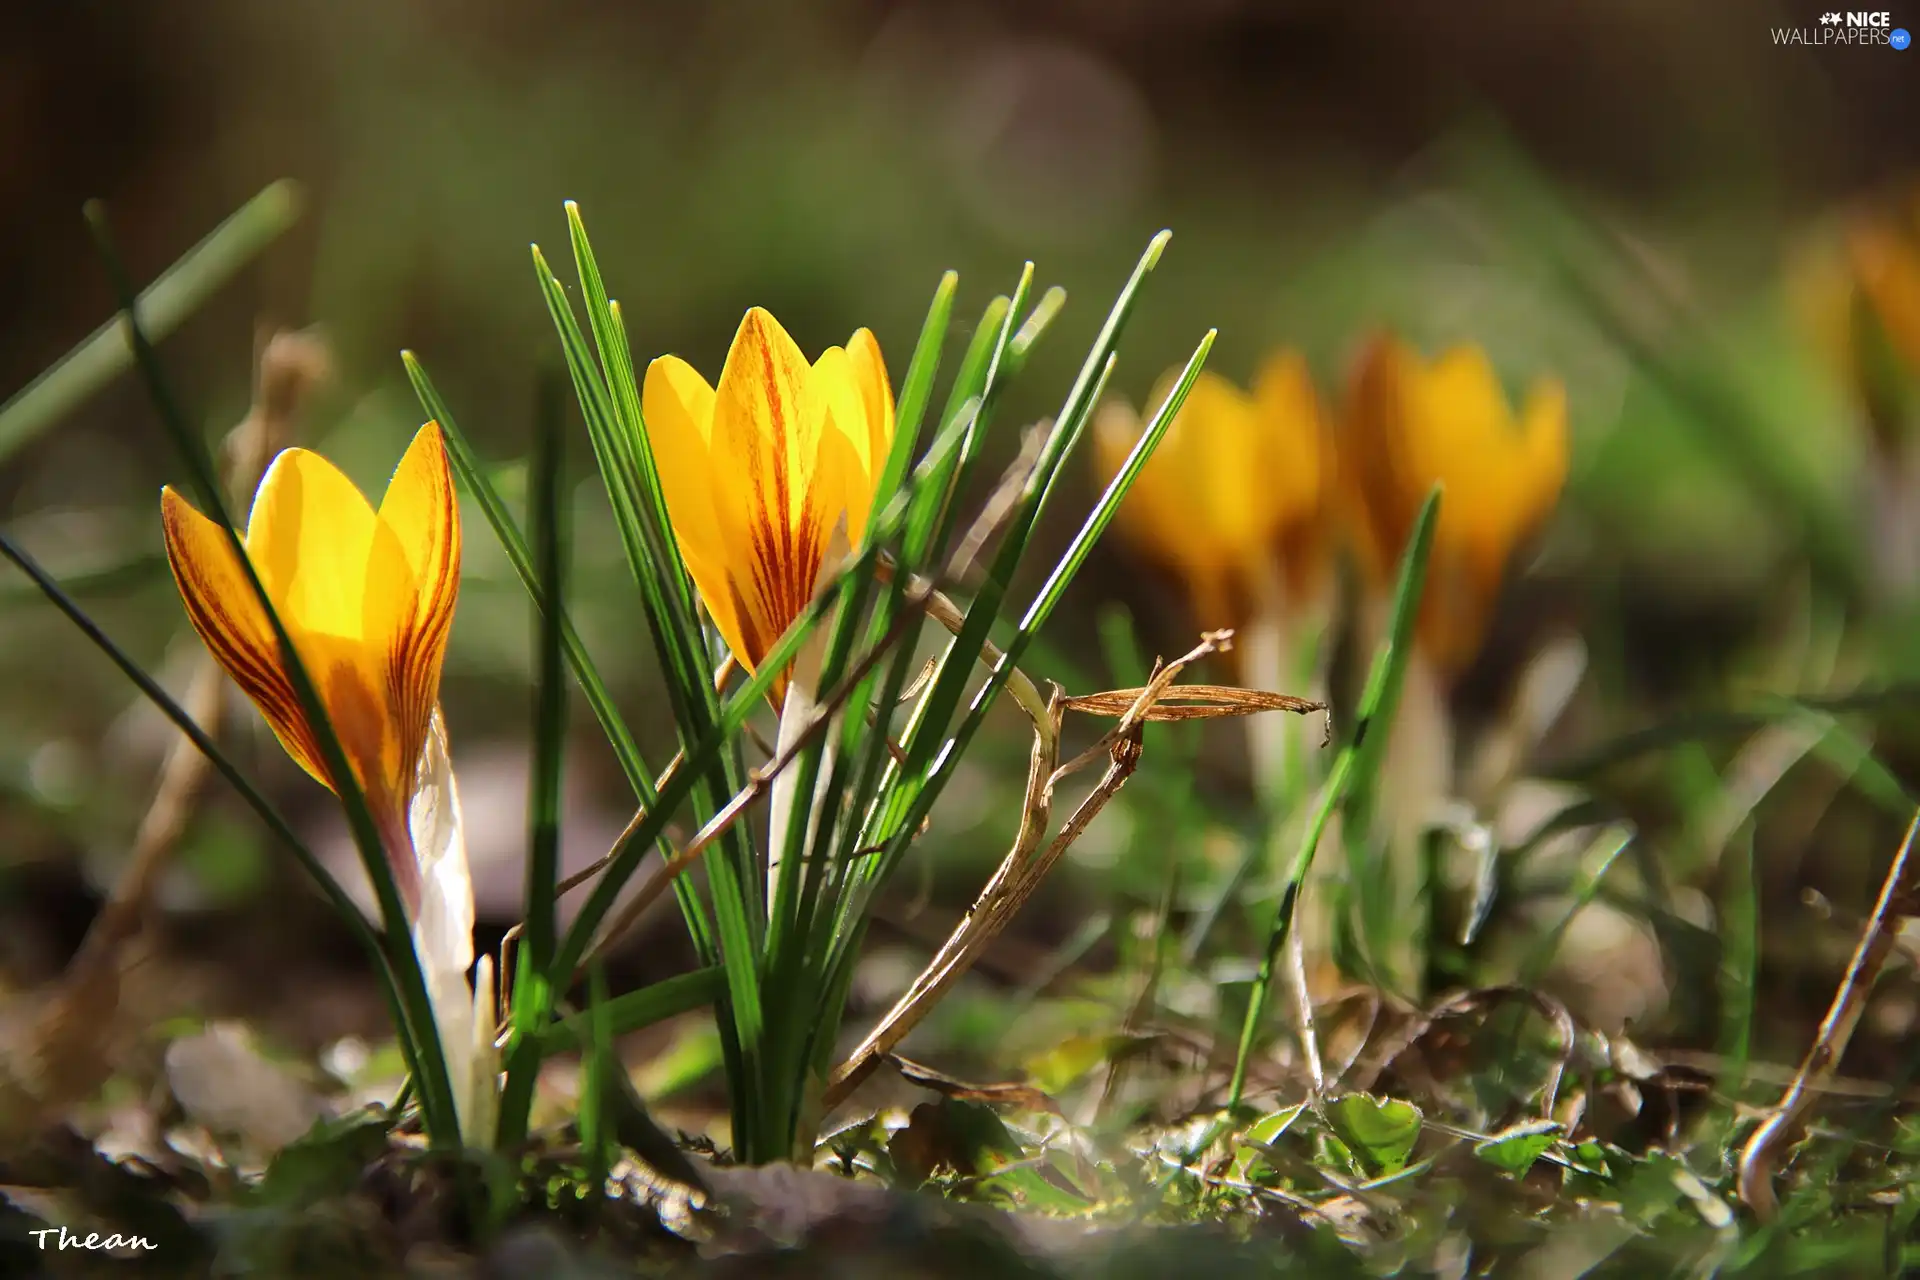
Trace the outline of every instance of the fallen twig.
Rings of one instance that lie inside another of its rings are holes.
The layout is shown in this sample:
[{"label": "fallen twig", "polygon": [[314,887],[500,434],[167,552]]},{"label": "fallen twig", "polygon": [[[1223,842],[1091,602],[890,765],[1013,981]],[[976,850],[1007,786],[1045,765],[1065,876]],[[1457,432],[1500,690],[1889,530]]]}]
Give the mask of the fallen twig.
[{"label": "fallen twig", "polygon": [[1799,1069],[1771,1113],[1750,1138],[1740,1157],[1737,1186],[1740,1198],[1761,1221],[1771,1221],[1779,1212],[1773,1177],[1781,1149],[1799,1137],[1812,1102],[1837,1069],[1871,991],[1895,946],[1894,930],[1889,927],[1889,918],[1912,914],[1920,898],[1920,883],[1910,875],[1910,857],[1920,822],[1917,811],[1888,870],[1878,898],[1827,1012]]},{"label": "fallen twig", "polygon": [[[1231,632],[1212,632],[1190,652],[1158,669],[1144,688],[1070,699],[1056,690],[1049,702],[1044,726],[1037,721],[1023,811],[1012,847],[965,917],[903,995],[833,1075],[822,1098],[826,1110],[843,1101],[915,1027],[1003,929],[1058,860],[1132,774],[1141,756],[1141,730],[1185,666],[1230,647]],[[1085,752],[1062,765],[1058,762],[1059,724],[1070,703],[1074,709],[1118,715],[1117,723]],[[1054,790],[1061,780],[1105,755],[1108,767],[1092,792],[1081,801],[1052,842],[1042,843],[1050,823]],[[1203,686],[1214,696],[1208,714],[1244,714],[1280,708],[1273,695]],[[1286,705],[1288,710],[1323,709],[1320,704]],[[1238,707],[1227,705],[1227,693],[1241,695]],[[1182,687],[1173,696],[1185,696],[1189,691]]]}]

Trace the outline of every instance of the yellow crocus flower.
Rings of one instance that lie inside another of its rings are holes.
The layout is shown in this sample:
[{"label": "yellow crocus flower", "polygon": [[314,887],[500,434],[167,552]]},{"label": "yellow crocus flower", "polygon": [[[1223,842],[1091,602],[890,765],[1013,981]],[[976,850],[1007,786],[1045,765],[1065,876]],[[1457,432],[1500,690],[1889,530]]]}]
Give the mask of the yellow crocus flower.
[{"label": "yellow crocus flower", "polygon": [[1445,485],[1416,635],[1420,646],[1441,673],[1456,673],[1470,662],[1482,643],[1509,559],[1517,546],[1541,527],[1558,498],[1568,466],[1567,403],[1560,382],[1542,377],[1531,389],[1517,419],[1484,352],[1476,346],[1457,346],[1430,362],[1395,338],[1381,336],[1364,347],[1351,381],[1339,452],[1343,490],[1364,569],[1377,591],[1389,588],[1421,504],[1436,481]]},{"label": "yellow crocus flower", "polygon": [[[1177,575],[1188,592],[1196,623],[1203,627],[1237,626],[1275,606],[1275,590],[1306,596],[1317,587],[1325,565],[1323,506],[1331,460],[1319,401],[1303,357],[1288,350],[1274,355],[1262,367],[1250,393],[1210,371],[1198,374],[1181,409],[1119,508],[1118,529],[1140,552]],[[1111,401],[1103,406],[1094,423],[1095,466],[1104,481],[1117,474],[1145,425],[1129,405]],[[1162,404],[1178,377],[1170,370],[1157,384],[1149,403]]]},{"label": "yellow crocus flower", "polygon": [[[751,672],[812,599],[839,535],[850,548],[862,540],[894,433],[894,402],[879,344],[867,329],[856,330],[845,347],[830,347],[812,364],[773,316],[757,306],[745,313],[715,387],[678,356],[662,356],[648,365],[642,405],[669,516],[683,558],[712,620],[741,664]],[[776,706],[784,699],[789,675],[783,672],[771,691]]]},{"label": "yellow crocus flower", "polygon": [[[320,455],[297,447],[278,454],[258,487],[243,541],[252,563],[311,680],[379,828],[408,909],[419,911],[421,879],[408,822],[419,774],[436,720],[439,680],[458,589],[462,544],[455,493],[439,427],[431,421],[421,428],[401,461],[377,511],[337,467]],[[324,785],[338,791],[293,688],[271,626],[224,530],[168,486],[161,497],[166,552],[191,622],[216,659],[250,697],[293,759]]]},{"label": "yellow crocus flower", "polygon": [[[458,591],[462,540],[456,496],[440,427],[431,421],[419,430],[397,468],[377,510],[329,460],[306,449],[290,448],[275,457],[256,493],[242,544],[305,668],[374,818],[406,909],[451,1080],[461,1135],[473,1147],[492,1143],[498,1088],[491,958],[481,957],[472,990],[474,902],[460,808],[437,692]],[[253,701],[291,756],[316,779],[338,792],[294,689],[270,622],[224,530],[169,487],[161,495],[166,552],[191,622],[217,661]]]}]

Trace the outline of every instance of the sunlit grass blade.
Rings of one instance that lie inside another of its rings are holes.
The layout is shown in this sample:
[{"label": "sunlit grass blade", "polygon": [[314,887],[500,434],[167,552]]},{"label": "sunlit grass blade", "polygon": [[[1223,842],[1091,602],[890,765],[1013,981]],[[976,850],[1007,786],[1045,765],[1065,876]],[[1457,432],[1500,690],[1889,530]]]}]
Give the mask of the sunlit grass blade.
[{"label": "sunlit grass blade", "polygon": [[599,360],[601,373],[610,394],[613,417],[633,464],[642,510],[651,525],[650,540],[675,544],[677,572],[666,574],[667,584],[677,592],[686,617],[694,616],[691,580],[677,560],[677,544],[642,416],[641,390],[618,305],[608,295],[577,204],[569,200],[565,203],[571,247]]},{"label": "sunlit grass blade", "polygon": [[876,824],[870,823],[863,839],[887,844],[887,852],[875,863],[873,878],[884,877],[904,850],[906,841],[939,792],[930,772],[936,753],[941,753],[946,768],[939,775],[943,780],[965,746],[964,736],[983,716],[1011,671],[1011,661],[978,692],[963,732],[949,739],[946,731],[980,653],[1001,613],[1014,571],[1032,534],[1043,496],[1092,409],[1114,363],[1114,350],[1146,277],[1157,264],[1170,234],[1163,232],[1154,237],[1122,289],[1056,419],[1033,470],[1009,514],[1003,540],[930,689],[923,697],[909,726],[906,761],[888,776],[895,780]]},{"label": "sunlit grass blade", "polygon": [[[446,441],[449,458],[463,487],[479,506],[514,571],[531,596],[544,610],[545,602],[527,541],[460,426],[414,353],[403,350],[402,358],[417,396],[428,417],[439,423]],[[563,650],[586,699],[606,735],[625,776],[642,803],[651,803],[652,781],[632,735],[563,606],[560,620]]]},{"label": "sunlit grass blade", "polygon": [[1357,708],[1355,722],[1332,765],[1285,879],[1243,1020],[1229,1090],[1229,1110],[1240,1106],[1260,1022],[1264,1017],[1276,966],[1291,937],[1300,897],[1317,848],[1334,811],[1343,807],[1355,788],[1370,788],[1387,739],[1408,663],[1441,496],[1436,487],[1421,508],[1402,558],[1387,632],[1377,649]]},{"label": "sunlit grass blade", "polygon": [[498,1143],[509,1150],[524,1142],[541,1057],[537,1032],[548,1021],[554,993],[546,975],[556,943],[562,779],[566,733],[566,691],[562,669],[561,614],[558,603],[565,600],[564,459],[563,410],[558,379],[542,377],[535,433],[529,519],[534,531],[539,579],[534,612],[536,665],[526,887],[519,958],[513,978],[513,1040],[508,1050],[506,1080],[500,1103]]},{"label": "sunlit grass blade", "polygon": [[[519,579],[531,597],[544,608],[544,595],[522,532],[421,363],[409,351],[402,357],[424,410],[442,426],[451,462],[462,484],[476,500]],[[658,802],[653,780],[629,728],[561,602],[561,636],[567,660],[614,753],[640,806],[651,809]],[[711,964],[718,956],[713,927],[705,907],[691,885],[676,884],[675,891],[698,956]]]},{"label": "sunlit grass blade", "polygon": [[1006,371],[1009,377],[1018,375],[1024,367],[1029,354],[1064,308],[1068,294],[1062,286],[1056,285],[1049,287],[1028,313],[1008,343],[1006,355]]},{"label": "sunlit grass blade", "polygon": [[930,400],[948,330],[958,283],[958,274],[948,270],[939,281],[906,370],[896,408],[894,438],[876,490],[871,518],[878,515],[893,497],[920,451],[925,410]]},{"label": "sunlit grass blade", "polygon": [[[285,179],[269,184],[163,272],[138,297],[138,312],[146,333],[155,340],[162,339],[299,219],[301,200],[298,185]],[[118,318],[107,321],[0,407],[0,463],[33,439],[129,366],[135,353]]]},{"label": "sunlit grass blade", "polygon": [[[697,742],[712,744],[709,751],[686,750],[686,765],[706,813],[717,812],[738,789],[740,780],[728,766],[731,735],[716,734],[717,696],[712,686],[700,628],[691,612],[678,550],[671,531],[660,527],[640,469],[637,451],[645,445],[622,430],[614,397],[582,333],[565,292],[536,245],[532,252],[537,278],[561,342],[632,573],[641,590],[645,612],[683,748]],[[754,1074],[764,1025],[756,955],[764,926],[764,899],[759,868],[741,830],[729,829],[706,860],[718,957],[729,975],[729,1053],[743,1056],[748,1074]],[[617,856],[596,885],[589,906],[620,890],[635,863]],[[734,1098],[737,1124],[757,1102],[743,1091]],[[675,884],[685,904],[692,892]]]},{"label": "sunlit grass blade", "polygon": [[[902,806],[903,816],[888,826],[888,844],[876,874],[883,877],[904,851],[906,840],[923,819],[1035,635],[1043,627],[1179,411],[1210,350],[1214,335],[1210,331],[1193,353],[1176,384],[1032,601],[981,688],[976,692],[961,723],[939,747],[940,761],[936,768],[930,744],[923,759],[909,755],[908,778],[917,762],[923,780]],[[1031,516],[1051,478],[1036,473],[1027,486],[1031,505],[1024,529],[1008,533],[988,582],[1002,584],[1000,599],[1031,528]],[[1114,362],[1110,347],[1103,356],[1101,377],[1088,385],[1085,394],[1068,399],[1075,417],[1062,419],[1055,427],[1056,435],[1072,435],[1082,427]],[[984,589],[968,616],[968,628],[988,594]],[[1110,321],[1104,332],[1109,342],[1117,338],[1118,327]],[[972,645],[975,656],[986,637],[983,625]],[[1137,273],[1122,301],[1129,299],[1140,277]],[[965,627],[956,645],[970,638]],[[1065,455],[1054,459],[1056,469]]]},{"label": "sunlit grass blade", "polygon": [[[862,935],[860,924],[874,888],[891,874],[966,750],[997,695],[1044,624],[1179,411],[1210,350],[1214,335],[1210,331],[1197,347],[1175,385],[1022,618],[1017,629],[969,705],[965,719],[933,751],[931,738],[924,745],[916,734],[898,785],[889,796],[900,816],[882,815],[882,825],[869,824],[862,838],[883,845],[861,892],[851,897],[846,913],[853,926],[843,930],[834,957],[836,988],[846,990]],[[1041,466],[1057,470],[1066,458],[1066,444],[1082,430],[1115,363],[1114,347],[1143,278],[1156,262],[1166,240],[1163,232],[1149,247],[1118,299],[1041,455]],[[1031,532],[1033,518],[1053,475],[1037,467],[1022,490],[1024,512],[1019,511],[972,610],[997,609]],[[981,626],[967,651],[978,661],[988,628]],[[975,615],[971,611],[954,646],[967,644]],[[952,710],[935,723],[947,724]]]},{"label": "sunlit grass blade", "polygon": [[181,410],[137,312],[137,297],[113,242],[102,206],[89,204],[86,216],[102,261],[119,300],[128,341],[158,415],[186,465],[203,513],[223,526],[231,548],[267,618],[284,661],[285,672],[314,735],[328,774],[338,780],[338,791],[356,847],[380,905],[384,929],[382,941],[406,1018],[396,1029],[413,1040],[413,1063],[418,1074],[422,1104],[435,1145],[458,1147],[460,1138],[450,1082],[421,967],[412,945],[407,914],[373,818],[316,689],[261,580],[230,515],[223,488],[204,440]]},{"label": "sunlit grass blade", "polygon": [[595,1205],[603,1201],[608,1174],[617,1157],[618,1145],[612,1130],[610,1098],[616,1086],[614,1076],[621,1068],[614,1052],[611,1025],[607,1012],[607,994],[604,970],[597,964],[590,973],[588,1023],[590,1034],[583,1061],[581,1094],[577,1114],[577,1122],[586,1168],[581,1188]]},{"label": "sunlit grass blade", "polygon": [[[631,491],[623,504],[638,527],[632,534],[647,547],[652,574],[641,582],[660,651],[669,668],[669,682],[685,713],[679,718],[683,743],[710,730],[718,713],[689,576],[682,561],[642,415],[641,392],[618,307],[610,300],[577,204],[565,203],[571,248],[597,350],[599,379],[607,394],[606,417],[599,428],[612,442],[603,454],[603,476],[611,487],[616,478],[605,474],[604,456],[619,455],[630,473],[623,482]],[[759,865],[743,829],[727,832],[709,865],[715,927],[734,987],[733,1010],[744,1052],[753,1052],[761,1019],[757,972],[749,968],[745,952],[757,946],[765,927]],[[710,813],[736,791],[742,779],[724,755],[705,778],[705,802]],[[585,362],[570,306],[557,318],[571,361]],[[552,307],[557,281],[550,277],[549,303]],[[575,372],[577,381],[592,379],[584,368]],[[691,888],[681,890],[683,905],[691,896]]]},{"label": "sunlit grass blade", "polygon": [[[585,340],[561,285],[537,247],[532,250],[537,276],[565,353],[631,572],[640,588],[651,637],[662,667],[674,721],[702,815],[718,811],[739,788],[738,770],[730,768],[732,736],[716,733],[717,696],[712,686],[701,629],[692,611],[684,570],[672,531],[661,526],[638,459],[645,442],[623,428],[615,398]],[[761,871],[742,830],[730,828],[706,856],[716,955],[728,975],[729,993],[723,1011],[723,1042],[737,1078],[757,1078],[764,1028],[758,956],[765,911]],[[755,1116],[761,1100],[750,1090],[736,1090],[730,1099],[735,1127],[747,1135],[759,1132]],[[633,870],[634,862],[616,856],[596,885],[589,907],[608,892],[617,893]],[[691,918],[692,884],[682,877],[674,884],[685,914]],[[712,750],[697,753],[686,749],[694,742],[711,743]]]},{"label": "sunlit grass blade", "polygon": [[646,499],[632,440],[621,430],[613,399],[559,281],[537,247],[532,251],[536,275],[561,342],[631,572],[641,589],[657,652],[666,666],[667,686],[679,726],[698,726],[710,721],[712,695],[699,629],[686,609],[680,585],[667,583],[668,572],[679,568],[679,555],[645,509]]},{"label": "sunlit grass blade", "polygon": [[[646,846],[659,837],[672,815],[692,794],[696,775],[716,758],[761,704],[778,673],[790,663],[814,628],[837,608],[849,581],[873,574],[879,548],[896,538],[910,511],[950,460],[964,422],[955,422],[944,431],[875,524],[865,550],[851,560],[814,599],[769,651],[754,674],[725,701],[720,719],[706,736],[686,751],[684,763],[660,785],[658,805],[629,831],[564,937],[554,963],[554,974],[572,973]],[[874,661],[882,650],[876,647],[862,661]]]},{"label": "sunlit grass blade", "polygon": [[[675,976],[607,999],[603,1012],[610,1034],[616,1038],[713,1004],[725,994],[725,974],[717,964]],[[592,1031],[590,1016],[582,1012],[556,1021],[538,1030],[544,1054],[582,1048],[590,1042]]]}]

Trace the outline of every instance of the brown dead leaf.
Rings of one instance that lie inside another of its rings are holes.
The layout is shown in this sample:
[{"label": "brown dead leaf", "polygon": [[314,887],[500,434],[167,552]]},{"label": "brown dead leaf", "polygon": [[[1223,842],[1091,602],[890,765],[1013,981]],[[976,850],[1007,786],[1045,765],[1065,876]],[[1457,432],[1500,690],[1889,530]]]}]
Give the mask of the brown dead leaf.
[{"label": "brown dead leaf", "polygon": [[1064,1118],[1064,1113],[1051,1097],[1034,1086],[1013,1082],[976,1084],[963,1081],[894,1054],[888,1054],[888,1060],[907,1082],[950,1098],[1018,1108],[1029,1111],[1044,1111]]}]

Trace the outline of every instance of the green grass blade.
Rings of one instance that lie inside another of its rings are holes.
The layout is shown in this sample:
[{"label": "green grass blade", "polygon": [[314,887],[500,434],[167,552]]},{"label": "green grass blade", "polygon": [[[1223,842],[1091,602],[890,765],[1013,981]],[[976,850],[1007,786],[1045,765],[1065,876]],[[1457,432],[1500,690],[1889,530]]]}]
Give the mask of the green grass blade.
[{"label": "green grass blade", "polygon": [[948,270],[939,281],[905,374],[896,408],[894,438],[875,493],[874,506],[869,519],[870,526],[898,490],[920,449],[922,424],[937,373],[958,286],[958,274]]},{"label": "green grass blade", "polygon": [[1007,350],[1008,373],[1013,376],[1023,369],[1028,355],[1063,309],[1067,300],[1067,292],[1063,287],[1056,285],[1049,287],[1027,316],[1009,342]]},{"label": "green grass blade", "polygon": [[[566,690],[562,673],[561,612],[556,608],[535,608],[537,669],[533,723],[534,765],[530,799],[529,861],[523,942],[531,965],[543,970],[550,962],[556,941],[556,888],[559,877],[559,835],[566,732]],[[564,449],[558,385],[543,386],[541,421],[534,452],[531,522],[534,526],[542,598],[549,603],[565,600]]]},{"label": "green grass blade", "polygon": [[[301,203],[299,187],[285,178],[270,184],[225,220],[138,294],[137,305],[142,324],[153,339],[162,339],[298,220]],[[31,441],[131,364],[135,353],[117,316],[105,323],[0,407],[0,463]]]},{"label": "green grass blade", "polygon": [[[732,738],[716,735],[717,701],[710,680],[700,629],[688,610],[677,576],[683,574],[675,541],[652,522],[631,440],[620,429],[612,399],[559,282],[536,246],[532,252],[537,277],[561,342],[632,573],[641,590],[649,630],[662,664],[675,725],[683,743],[713,743],[711,752],[686,752],[698,786],[694,791],[706,813],[716,812],[739,787],[724,750]],[[754,1055],[762,1027],[756,956],[765,910],[758,868],[743,831],[735,829],[704,859],[711,893],[714,948],[729,974],[733,990],[726,1011],[741,1054]],[[633,871],[638,859],[619,857],[604,872],[589,902],[610,901]],[[682,877],[674,888],[691,920],[692,884]],[[735,1103],[751,1107],[752,1096],[741,1096]]]},{"label": "green grass blade", "polygon": [[[725,978],[723,970],[717,964],[676,976],[606,1000],[603,1011],[610,1034],[616,1038],[715,1003],[725,994]],[[591,1041],[592,1030],[590,1014],[577,1014],[550,1024],[538,1032],[544,1054],[586,1047]]]},{"label": "green grass blade", "polygon": [[1286,878],[1245,1013],[1229,1088],[1229,1109],[1238,1107],[1243,1097],[1249,1062],[1270,992],[1275,967],[1290,938],[1300,896],[1318,846],[1333,812],[1344,804],[1354,786],[1372,781],[1361,773],[1378,769],[1381,746],[1389,733],[1411,648],[1441,496],[1436,486],[1421,509],[1402,559],[1387,633],[1375,655],[1357,710],[1354,728],[1334,761]]},{"label": "green grass blade", "polygon": [[[1193,353],[1174,388],[1149,423],[1127,459],[1029,607],[982,687],[976,692],[964,719],[939,748],[941,764],[934,770],[931,756],[920,765],[924,782],[903,807],[904,816],[887,829],[891,834],[876,875],[884,877],[904,852],[908,838],[917,829],[991,708],[992,702],[1048,618],[1179,411],[1210,350],[1214,335],[1210,330]],[[1105,355],[1102,374],[1077,401],[1075,421],[1063,421],[1055,433],[1073,434],[1089,413],[1115,361],[1111,349]],[[989,581],[1007,582],[1024,543],[1024,535],[1003,545]],[[1037,474],[1029,487],[1035,507],[1049,482]],[[976,598],[974,611],[981,609],[981,600]]]},{"label": "green grass blade", "polygon": [[[609,298],[577,204],[565,201],[571,246],[604,379],[610,393],[614,417],[634,466],[640,498],[658,540],[677,542],[643,420],[641,391],[618,305]],[[681,564],[678,572],[668,575],[668,582],[679,594],[686,617],[693,617],[692,583]]]},{"label": "green grass blade", "polygon": [[[544,608],[544,598],[527,543],[516,522],[421,363],[410,351],[401,354],[417,395],[427,414],[441,425],[453,466],[467,492],[476,500],[529,596]],[[653,781],[626,722],[562,604],[561,615],[562,641],[569,666],[609,742],[640,807],[651,808],[658,802]],[[713,928],[705,907],[691,886],[676,885],[676,891],[696,951],[704,963],[712,963],[718,957]]]},{"label": "green grass blade", "polygon": [[588,1022],[590,1034],[582,1069],[582,1090],[576,1119],[586,1167],[581,1189],[595,1205],[604,1198],[607,1178],[619,1149],[611,1121],[610,1096],[615,1087],[614,1073],[622,1068],[615,1057],[604,970],[596,964],[590,975]]},{"label": "green grass blade", "polygon": [[[662,650],[676,692],[683,692],[682,743],[708,732],[719,712],[708,674],[710,667],[695,610],[693,590],[668,513],[643,418],[640,388],[619,311],[609,298],[577,204],[566,203],[571,246],[598,355],[600,380],[608,392],[610,413],[600,429],[613,437],[611,452],[623,457],[630,471],[628,504],[638,525],[638,538],[647,548],[652,574],[641,583],[651,617],[657,612],[656,638],[668,637],[671,651]],[[735,952],[758,948],[766,910],[760,865],[743,828],[728,832],[708,866],[717,930],[722,940],[732,939]],[[733,1012],[742,1022],[742,1043],[752,1044],[757,1034],[757,982],[742,953],[733,960],[736,988]],[[724,756],[707,775],[704,796],[710,813],[739,787],[739,771]],[[563,332],[572,352],[577,341],[568,307]],[[693,894],[690,884],[680,890],[683,902]]]},{"label": "green grass blade", "polygon": [[[449,456],[461,484],[480,507],[519,580],[539,606],[545,608],[530,550],[518,525],[420,361],[411,351],[402,351],[402,358],[422,409],[440,425],[447,442]],[[583,693],[607,737],[623,772],[642,804],[651,804],[652,781],[631,733],[564,608],[560,621],[563,650]]]},{"label": "green grass blade", "polygon": [[1117,513],[1118,507],[1172,424],[1205,363],[1218,330],[1209,330],[1189,359],[1171,393],[1150,420],[1141,437],[1091,513],[1061,557],[1019,623],[1017,643],[1023,647],[1043,627],[1073,579]]},{"label": "green grass blade", "polygon": [[1746,1071],[1751,1054],[1759,965],[1760,903],[1754,862],[1753,829],[1749,823],[1728,842],[1722,859],[1723,881],[1719,934],[1721,949],[1719,970],[1720,1024],[1716,1051],[1728,1067],[1720,1074],[1720,1091],[1729,1092],[1736,1101],[1745,1097]]},{"label": "green grass blade", "polygon": [[554,991],[545,974],[556,944],[561,794],[566,732],[566,693],[562,669],[561,610],[540,605],[565,600],[563,488],[564,456],[561,391],[557,380],[543,377],[533,458],[530,521],[535,533],[539,578],[534,610],[536,663],[533,735],[534,750],[529,799],[529,839],[521,943],[514,979],[513,1032],[499,1112],[498,1144],[512,1150],[524,1142],[541,1059],[538,1031],[549,1019]]}]

